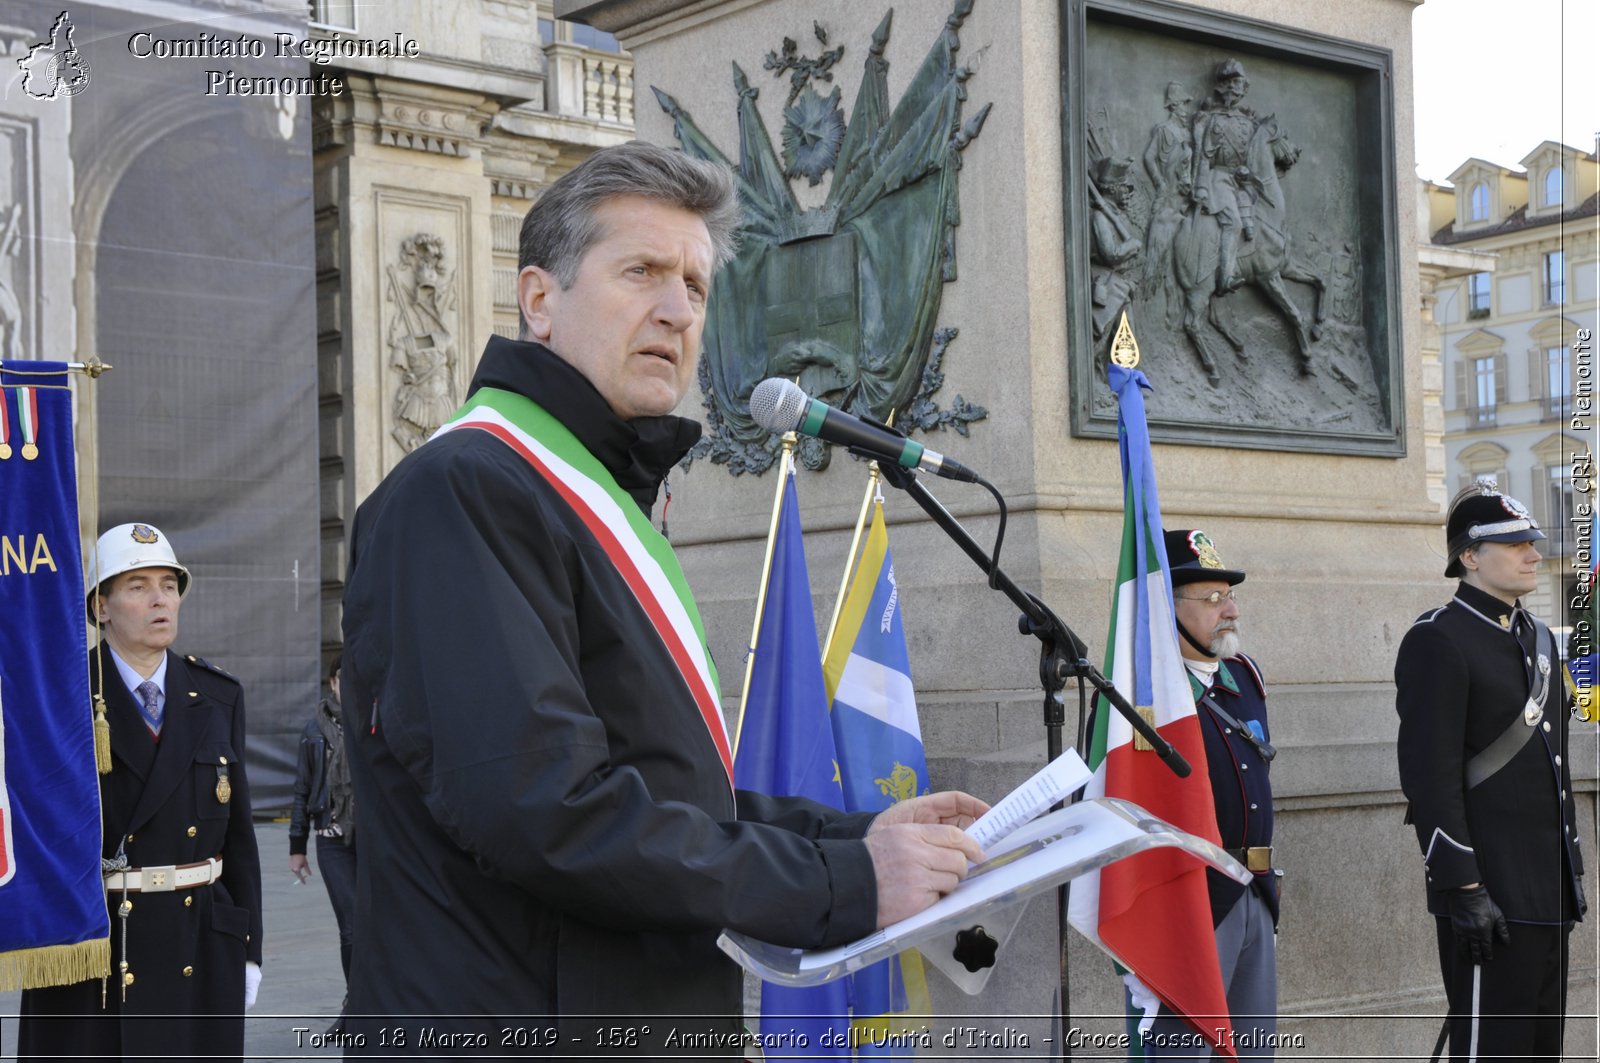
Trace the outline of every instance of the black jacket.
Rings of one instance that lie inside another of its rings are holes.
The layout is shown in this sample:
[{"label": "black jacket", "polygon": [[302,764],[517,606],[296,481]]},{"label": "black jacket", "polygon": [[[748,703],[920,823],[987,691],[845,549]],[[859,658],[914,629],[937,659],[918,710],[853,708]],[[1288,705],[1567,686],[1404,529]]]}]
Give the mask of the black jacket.
[{"label": "black jacket", "polygon": [[324,700],[319,703],[316,715],[304,726],[298,746],[289,833],[291,854],[305,854],[311,831],[326,829],[330,823],[329,779],[327,770],[328,758],[328,744],[317,719],[323,714],[337,714],[338,709]]},{"label": "black jacket", "polygon": [[[488,1034],[495,1052],[552,1050],[534,1037],[501,1043],[498,1016],[520,1016],[540,1031],[561,1015],[562,1051],[596,1051],[594,1017],[715,1015],[697,1028],[734,1033],[741,1000],[740,971],[714,944],[724,926],[796,947],[838,945],[870,932],[876,919],[875,879],[861,835],[871,816],[847,816],[811,803],[734,792],[698,708],[660,639],[615,565],[563,497],[510,446],[486,432],[462,429],[434,439],[404,459],[357,512],[345,604],[344,707],[348,754],[362,816],[356,939],[348,1013],[348,1030],[381,1051],[379,1030],[400,1016],[483,1016],[481,1021],[410,1020],[412,1025]],[[672,417],[620,421],[584,377],[543,347],[494,338],[473,383],[528,395],[563,422],[647,513],[662,475],[698,436],[698,425]],[[656,1021],[651,1038],[688,1026]]]},{"label": "black jacket", "polygon": [[[1557,924],[1578,917],[1578,883],[1582,868],[1567,752],[1569,706],[1556,658],[1540,663],[1533,645],[1531,617],[1508,630],[1499,620],[1522,616],[1497,598],[1463,582],[1451,602],[1418,618],[1403,639],[1396,662],[1399,771],[1424,859],[1430,912],[1446,914],[1442,891],[1481,881],[1510,921]],[[1540,667],[1549,667],[1551,684],[1542,719],[1529,729],[1526,742],[1504,768],[1473,789],[1465,785],[1466,764],[1512,726],[1523,727],[1524,711]]]},{"label": "black jacket", "polygon": [[130,895],[126,956],[134,978],[123,1003],[118,985],[118,965],[124,957],[118,893],[107,897],[111,913],[112,973],[103,1009],[101,979],[23,993],[19,1043],[20,1058],[54,1055],[85,1058],[223,1056],[239,1057],[243,1051],[244,964],[262,960],[261,879],[245,765],[245,717],[241,687],[234,678],[195,658],[168,653],[164,723],[159,744],[150,734],[107,649],[101,651],[114,770],[101,778],[104,857],[113,858],[121,847],[133,868],[186,864],[221,855],[222,879],[208,887]]}]

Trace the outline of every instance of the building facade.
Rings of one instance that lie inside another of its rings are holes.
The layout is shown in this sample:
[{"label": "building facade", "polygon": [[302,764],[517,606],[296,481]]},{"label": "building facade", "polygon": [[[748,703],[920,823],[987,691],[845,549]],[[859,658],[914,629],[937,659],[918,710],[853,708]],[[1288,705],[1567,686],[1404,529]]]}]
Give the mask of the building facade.
[{"label": "building facade", "polygon": [[1446,484],[1451,494],[1477,477],[1490,476],[1527,505],[1549,534],[1541,584],[1530,605],[1557,625],[1568,623],[1565,604],[1573,598],[1578,569],[1593,564],[1579,502],[1589,502],[1584,458],[1592,452],[1593,338],[1597,324],[1599,165],[1596,155],[1548,140],[1530,151],[1517,170],[1473,157],[1449,175],[1450,186],[1424,185],[1432,236],[1421,257],[1454,257],[1456,264],[1436,285],[1433,318],[1441,330],[1445,411]]},{"label": "building facade", "polygon": [[[349,86],[345,93],[315,99],[312,130],[317,259],[317,321],[323,647],[330,654],[341,642],[341,605],[349,522],[357,506],[398,460],[428,437],[462,400],[487,335],[516,336],[517,241],[522,218],[542,189],[598,148],[633,139],[633,65],[609,34],[553,18],[551,0],[485,0],[448,4],[409,0],[378,4],[316,0],[309,37],[338,54],[327,67]],[[342,42],[415,42],[416,56],[361,58]]]}]

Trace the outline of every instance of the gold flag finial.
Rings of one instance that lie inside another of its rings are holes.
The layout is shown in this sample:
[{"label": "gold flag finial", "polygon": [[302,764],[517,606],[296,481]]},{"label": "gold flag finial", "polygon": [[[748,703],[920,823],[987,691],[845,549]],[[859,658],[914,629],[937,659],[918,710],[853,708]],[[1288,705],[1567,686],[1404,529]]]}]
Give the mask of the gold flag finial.
[{"label": "gold flag finial", "polygon": [[1113,363],[1123,368],[1132,369],[1137,367],[1140,357],[1138,345],[1129,323],[1126,310],[1124,310],[1111,346],[1110,358]]}]

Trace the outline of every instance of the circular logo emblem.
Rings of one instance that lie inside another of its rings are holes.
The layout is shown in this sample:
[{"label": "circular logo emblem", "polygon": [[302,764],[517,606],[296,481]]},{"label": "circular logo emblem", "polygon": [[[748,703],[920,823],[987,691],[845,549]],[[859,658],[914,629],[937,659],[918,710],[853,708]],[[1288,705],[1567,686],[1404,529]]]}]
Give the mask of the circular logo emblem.
[{"label": "circular logo emblem", "polygon": [[58,53],[51,61],[50,70],[55,79],[55,89],[53,95],[73,97],[87,87],[90,75],[89,65],[78,49]]}]

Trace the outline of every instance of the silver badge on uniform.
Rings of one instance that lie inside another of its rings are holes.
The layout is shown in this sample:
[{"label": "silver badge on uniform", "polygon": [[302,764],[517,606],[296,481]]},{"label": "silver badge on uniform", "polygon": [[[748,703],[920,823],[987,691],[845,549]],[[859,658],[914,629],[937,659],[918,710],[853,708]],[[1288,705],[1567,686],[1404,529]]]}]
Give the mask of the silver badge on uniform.
[{"label": "silver badge on uniform", "polygon": [[1524,718],[1526,725],[1532,727],[1537,725],[1543,717],[1544,713],[1543,707],[1531,698],[1525,703]]},{"label": "silver badge on uniform", "polygon": [[1551,669],[1550,661],[1547,655],[1542,653],[1538,655],[1537,664],[1539,673],[1544,676],[1548,676]]}]

